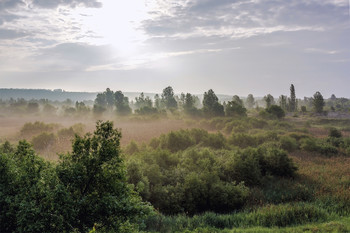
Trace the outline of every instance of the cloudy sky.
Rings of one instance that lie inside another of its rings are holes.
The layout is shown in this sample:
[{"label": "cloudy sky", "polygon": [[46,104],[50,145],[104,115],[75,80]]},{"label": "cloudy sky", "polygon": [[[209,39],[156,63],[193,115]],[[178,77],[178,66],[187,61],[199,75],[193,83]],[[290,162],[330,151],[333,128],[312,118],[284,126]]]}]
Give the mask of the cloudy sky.
[{"label": "cloudy sky", "polygon": [[295,85],[297,97],[310,96],[319,90],[327,98],[333,93],[337,96],[350,97],[350,31],[349,0],[139,0],[0,0],[0,88],[42,88],[51,89],[60,88],[71,91],[101,91],[108,87],[114,90],[130,91],[161,92],[164,87],[171,85],[177,93],[183,92],[202,93],[212,88],[216,93],[245,96],[251,92],[255,96],[288,94],[291,82]]}]

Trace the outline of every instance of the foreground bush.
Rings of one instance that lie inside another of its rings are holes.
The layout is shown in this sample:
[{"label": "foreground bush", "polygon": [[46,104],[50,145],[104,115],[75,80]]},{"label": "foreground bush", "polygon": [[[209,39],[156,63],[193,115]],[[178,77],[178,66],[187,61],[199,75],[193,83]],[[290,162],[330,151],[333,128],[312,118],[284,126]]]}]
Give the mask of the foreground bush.
[{"label": "foreground bush", "polygon": [[0,154],[0,232],[87,232],[94,226],[103,231],[123,232],[137,231],[137,223],[141,217],[150,211],[149,207],[141,202],[139,197],[135,194],[126,182],[126,174],[120,154],[120,132],[114,129],[111,122],[98,122],[94,134],[83,137],[76,136],[73,145],[73,150],[71,154],[62,155],[61,159],[57,165],[44,161],[36,155],[27,142],[21,141],[14,153]]}]

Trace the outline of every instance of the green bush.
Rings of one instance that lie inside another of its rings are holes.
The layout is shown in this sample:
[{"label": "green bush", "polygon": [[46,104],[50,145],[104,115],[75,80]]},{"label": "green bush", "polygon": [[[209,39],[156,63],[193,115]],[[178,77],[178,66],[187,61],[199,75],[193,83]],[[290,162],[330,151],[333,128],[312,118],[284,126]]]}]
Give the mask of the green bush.
[{"label": "green bush", "polygon": [[299,146],[297,140],[295,138],[288,136],[283,136],[279,138],[281,139],[280,140],[281,148],[289,152],[292,152],[298,149]]},{"label": "green bush", "polygon": [[75,135],[75,131],[74,131],[73,127],[69,127],[71,128],[65,128],[58,131],[57,134],[58,138],[62,140],[73,139]]},{"label": "green bush", "polygon": [[156,114],[158,113],[158,109],[156,108],[155,108],[148,106],[144,106],[139,109],[135,110],[135,113],[141,115],[149,115]]},{"label": "green bush", "polygon": [[270,174],[274,176],[289,177],[294,177],[297,169],[296,165],[293,162],[288,156],[287,153],[283,150],[276,148],[262,148],[262,147],[258,150],[261,155],[260,165],[262,170],[262,174]]},{"label": "green bush", "polygon": [[228,140],[231,145],[237,146],[241,148],[254,147],[258,145],[258,143],[256,137],[253,136],[248,134],[242,133],[233,133],[229,139]]},{"label": "green bush", "polygon": [[268,126],[268,122],[264,120],[256,118],[249,118],[249,123],[252,127],[253,128],[262,129]]},{"label": "green bush", "polygon": [[299,144],[301,139],[310,138],[310,136],[304,133],[303,133],[291,132],[293,133],[289,133],[285,135],[293,138],[296,139]]},{"label": "green bush", "polygon": [[175,152],[181,150],[183,150],[195,144],[194,140],[190,137],[190,135],[183,130],[180,131],[172,132],[171,132],[168,134],[160,138],[160,147],[163,149],[167,149],[171,151],[171,152]]},{"label": "green bush", "polygon": [[209,134],[207,139],[205,143],[202,144],[205,146],[206,146],[210,147],[214,149],[221,149],[226,148],[226,140],[224,136],[220,133],[215,133],[217,134]]},{"label": "green bush", "polygon": [[132,140],[126,147],[124,151],[125,151],[126,154],[131,155],[136,153],[140,151],[139,150],[138,146],[135,141]]},{"label": "green bush", "polygon": [[15,149],[14,149],[13,145],[11,145],[9,141],[5,141],[1,146],[0,144],[0,154],[2,153],[4,154],[13,153]]},{"label": "green bush", "polygon": [[265,119],[282,119],[285,115],[285,114],[284,110],[280,107],[276,105],[271,105],[271,106],[259,112],[259,116]]},{"label": "green bush", "polygon": [[338,154],[338,149],[334,146],[328,143],[322,143],[318,148],[318,152],[322,154],[330,157]]},{"label": "green bush", "polygon": [[266,113],[267,112],[274,117],[278,119],[284,118],[285,114],[284,110],[280,107],[276,105],[272,105],[266,109]]},{"label": "green bush", "polygon": [[33,123],[25,123],[23,127],[22,127],[20,131],[23,136],[29,135],[33,135],[38,134],[44,132],[49,132],[53,130],[53,129],[57,127],[56,125],[52,124],[46,124],[42,122],[37,121]]},{"label": "green bush", "polygon": [[341,131],[333,127],[329,129],[329,137],[337,138],[341,138],[342,136],[342,135]]},{"label": "green bush", "polygon": [[257,145],[260,145],[267,142],[274,142],[278,141],[278,134],[274,131],[265,131],[267,132],[259,133],[254,135],[256,139],[257,143]]},{"label": "green bush", "polygon": [[264,203],[277,204],[289,202],[293,202],[310,201],[314,199],[314,192],[311,188],[306,185],[301,184],[296,182],[292,179],[268,177],[262,180],[262,190],[263,196],[261,200]]},{"label": "green bush", "polygon": [[206,143],[208,140],[209,133],[205,130],[196,128],[192,129],[190,131],[191,138],[192,136],[195,142],[195,144]]},{"label": "green bush", "polygon": [[307,137],[309,138],[304,138],[300,140],[300,148],[303,150],[311,152],[317,152],[319,148],[317,144],[317,142],[315,138],[313,138]]},{"label": "green bush", "polygon": [[252,149],[253,150],[247,150],[239,152],[230,157],[225,163],[223,172],[224,174],[224,179],[230,181],[243,182],[249,186],[254,185],[258,185],[262,177],[258,154],[256,150]]},{"label": "green bush", "polygon": [[245,221],[249,223],[249,225],[255,225],[267,227],[274,227],[272,226],[284,227],[294,225],[302,224],[310,222],[315,222],[324,221],[329,217],[325,211],[310,204],[305,204],[301,203],[299,204],[295,204],[273,205],[261,208],[254,212],[247,215]]},{"label": "green bush", "polygon": [[303,150],[311,152],[315,152],[328,156],[333,156],[339,153],[337,147],[334,146],[326,141],[322,141],[321,139],[311,138],[306,138],[301,140],[301,144],[300,148]]},{"label": "green bush", "polygon": [[158,138],[154,138],[150,140],[152,141],[149,142],[149,146],[154,149],[157,149],[158,148],[160,144],[160,140]]},{"label": "green bush", "polygon": [[36,150],[43,150],[51,146],[55,143],[56,139],[55,135],[53,133],[49,133],[43,132],[45,133],[42,133],[37,136],[33,137],[32,141],[33,147]]}]

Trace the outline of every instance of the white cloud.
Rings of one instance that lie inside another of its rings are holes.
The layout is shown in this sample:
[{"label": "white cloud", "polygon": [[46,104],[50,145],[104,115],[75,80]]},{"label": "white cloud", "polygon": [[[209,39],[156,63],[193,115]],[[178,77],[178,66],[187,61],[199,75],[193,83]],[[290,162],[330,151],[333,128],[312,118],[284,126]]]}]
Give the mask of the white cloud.
[{"label": "white cloud", "polygon": [[94,0],[33,0],[30,2],[33,6],[34,7],[38,7],[52,9],[56,8],[59,6],[66,6],[73,7],[82,6],[87,7],[98,8],[102,7],[102,3],[98,1]]},{"label": "white cloud", "polygon": [[309,53],[329,54],[330,55],[338,54],[340,52],[336,50],[330,50],[315,48],[308,48],[304,50]]}]

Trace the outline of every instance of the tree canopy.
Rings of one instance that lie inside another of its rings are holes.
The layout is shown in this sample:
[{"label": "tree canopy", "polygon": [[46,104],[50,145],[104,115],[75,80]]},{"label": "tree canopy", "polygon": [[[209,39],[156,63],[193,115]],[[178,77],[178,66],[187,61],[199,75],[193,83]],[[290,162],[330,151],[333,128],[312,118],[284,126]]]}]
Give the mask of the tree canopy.
[{"label": "tree canopy", "polygon": [[317,113],[322,113],[323,111],[323,107],[325,106],[325,102],[323,97],[321,93],[317,91],[313,96],[313,103],[314,111]]},{"label": "tree canopy", "polygon": [[170,86],[169,86],[164,89],[163,90],[161,97],[161,100],[166,108],[169,109],[173,108],[177,108],[177,102],[174,96],[174,92],[172,87]]},{"label": "tree canopy", "polygon": [[210,116],[223,116],[224,114],[224,107],[223,105],[219,103],[218,98],[212,89],[211,89],[204,93],[203,102],[203,111],[205,115]]}]

